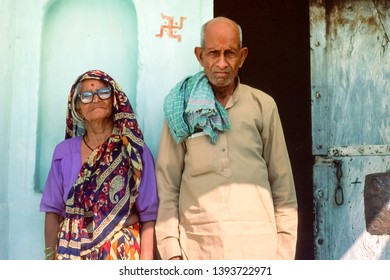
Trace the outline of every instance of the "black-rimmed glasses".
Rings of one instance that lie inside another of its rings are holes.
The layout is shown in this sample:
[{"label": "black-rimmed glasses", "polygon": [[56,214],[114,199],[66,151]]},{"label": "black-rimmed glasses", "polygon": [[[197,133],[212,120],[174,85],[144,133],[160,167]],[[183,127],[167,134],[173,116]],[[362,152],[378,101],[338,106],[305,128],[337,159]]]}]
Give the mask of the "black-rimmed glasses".
[{"label": "black-rimmed glasses", "polygon": [[92,102],[94,97],[94,95],[98,95],[100,99],[105,100],[111,97],[112,92],[110,87],[106,87],[98,90],[96,91],[98,92],[87,91],[79,93],[78,95],[82,103],[87,104]]}]

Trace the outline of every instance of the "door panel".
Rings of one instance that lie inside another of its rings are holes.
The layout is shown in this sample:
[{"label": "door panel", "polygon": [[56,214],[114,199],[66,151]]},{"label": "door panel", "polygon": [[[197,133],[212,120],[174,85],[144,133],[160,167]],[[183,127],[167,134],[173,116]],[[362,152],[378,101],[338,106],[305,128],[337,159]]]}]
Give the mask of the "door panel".
[{"label": "door panel", "polygon": [[354,145],[386,144],[390,142],[390,120],[389,115],[390,101],[388,97],[390,90],[390,70],[389,35],[387,27],[390,23],[389,16],[389,4],[385,6],[378,3],[387,1],[311,1],[310,9],[311,37],[311,59],[313,138],[313,155],[326,154],[330,147]]},{"label": "door panel", "polygon": [[310,4],[312,110],[313,154],[316,158],[313,170],[314,181],[315,241],[315,259],[388,259],[390,255],[388,248],[389,235],[376,235],[370,234],[366,229],[365,205],[364,196],[366,175],[389,171],[390,115],[390,58],[389,47],[390,5],[385,1],[313,1]]},{"label": "door panel", "polygon": [[[364,200],[365,182],[366,176],[373,173],[385,172],[390,160],[390,155],[381,156],[356,156],[334,157],[330,158],[324,157],[316,157],[316,161],[314,167],[314,204],[316,214],[315,217],[315,259],[390,259],[390,251],[385,249],[388,247],[389,235],[373,235],[367,232],[366,227],[365,202]],[[341,190],[338,186],[338,168],[341,168],[341,175],[340,180]],[[340,196],[341,191],[343,199],[336,200],[336,195]]]}]

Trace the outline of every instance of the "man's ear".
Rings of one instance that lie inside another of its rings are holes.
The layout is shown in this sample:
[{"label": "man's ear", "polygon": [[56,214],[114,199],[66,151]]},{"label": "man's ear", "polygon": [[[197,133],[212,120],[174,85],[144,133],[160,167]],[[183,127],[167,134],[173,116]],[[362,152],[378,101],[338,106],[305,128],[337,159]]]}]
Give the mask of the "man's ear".
[{"label": "man's ear", "polygon": [[194,52],[198,61],[199,61],[200,65],[203,66],[203,60],[202,53],[203,49],[200,47],[195,47]]},{"label": "man's ear", "polygon": [[248,48],[244,47],[240,49],[240,65],[239,67],[241,68],[248,54]]}]

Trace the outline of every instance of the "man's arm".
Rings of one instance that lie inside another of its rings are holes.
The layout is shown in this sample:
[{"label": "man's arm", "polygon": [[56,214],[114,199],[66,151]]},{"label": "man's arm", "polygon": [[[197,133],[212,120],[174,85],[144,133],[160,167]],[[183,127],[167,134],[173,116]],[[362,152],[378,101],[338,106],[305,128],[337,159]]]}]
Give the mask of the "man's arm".
[{"label": "man's arm", "polygon": [[158,217],[156,223],[156,231],[157,245],[160,255],[163,260],[170,259],[176,257],[181,256],[181,250],[179,240],[179,200],[181,179],[184,163],[184,148],[181,144],[177,144],[174,140],[165,121],[164,123],[161,138],[158,156],[156,163],[156,175],[159,200],[159,204]]},{"label": "man's arm", "polygon": [[276,104],[269,104],[272,109],[267,115],[265,120],[266,128],[263,132],[267,134],[265,139],[269,139],[264,144],[264,156],[268,166],[269,179],[271,187],[277,231],[278,244],[277,255],[278,259],[295,259],[297,235],[298,216],[297,211],[297,202],[294,181],[289,157],[286,145],[281,122],[279,114],[277,109]]}]

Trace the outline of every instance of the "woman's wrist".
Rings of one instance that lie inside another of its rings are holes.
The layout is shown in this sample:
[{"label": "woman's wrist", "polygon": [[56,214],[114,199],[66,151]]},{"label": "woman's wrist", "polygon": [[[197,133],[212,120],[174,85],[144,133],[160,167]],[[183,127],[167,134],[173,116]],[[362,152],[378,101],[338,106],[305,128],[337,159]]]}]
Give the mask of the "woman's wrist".
[{"label": "woman's wrist", "polygon": [[54,246],[49,246],[44,249],[45,256],[45,260],[51,260],[55,259],[56,253],[56,247]]}]

